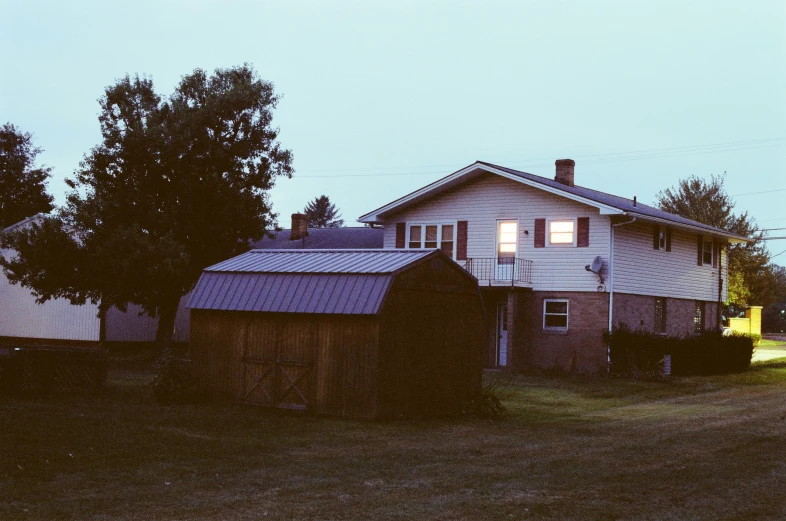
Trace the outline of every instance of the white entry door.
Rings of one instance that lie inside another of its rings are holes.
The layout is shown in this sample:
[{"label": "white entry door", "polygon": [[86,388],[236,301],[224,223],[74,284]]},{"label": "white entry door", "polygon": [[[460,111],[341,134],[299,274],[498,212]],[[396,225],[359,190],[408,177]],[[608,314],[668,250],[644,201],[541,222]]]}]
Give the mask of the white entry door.
[{"label": "white entry door", "polygon": [[503,367],[507,365],[507,347],[508,311],[507,303],[499,303],[497,307],[497,365]]},{"label": "white entry door", "polygon": [[513,279],[515,260],[517,252],[518,226],[516,220],[499,220],[497,223],[497,242],[495,276],[495,280],[508,281]]}]

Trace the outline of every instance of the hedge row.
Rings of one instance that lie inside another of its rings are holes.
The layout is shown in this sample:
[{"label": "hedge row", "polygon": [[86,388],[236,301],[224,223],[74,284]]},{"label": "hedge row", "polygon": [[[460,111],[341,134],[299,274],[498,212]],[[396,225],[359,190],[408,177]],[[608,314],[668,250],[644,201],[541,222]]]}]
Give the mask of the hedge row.
[{"label": "hedge row", "polygon": [[672,337],[640,331],[633,331],[622,327],[614,330],[609,337],[611,370],[613,374],[630,374],[662,372],[665,355],[671,355],[671,375],[709,375],[742,372],[750,366],[755,343],[749,335],[738,335],[724,336],[717,332],[706,332],[702,334],[688,337]]}]

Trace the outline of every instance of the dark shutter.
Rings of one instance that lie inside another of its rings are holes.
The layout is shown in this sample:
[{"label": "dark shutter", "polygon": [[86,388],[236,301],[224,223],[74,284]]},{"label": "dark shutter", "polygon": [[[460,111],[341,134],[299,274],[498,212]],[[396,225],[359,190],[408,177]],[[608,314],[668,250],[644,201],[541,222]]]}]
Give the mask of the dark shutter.
[{"label": "dark shutter", "polygon": [[700,266],[704,265],[703,264],[703,237],[699,234],[697,237],[697,251],[698,249],[697,258],[697,264]]},{"label": "dark shutter", "polygon": [[457,235],[456,256],[456,260],[467,260],[467,243],[468,221],[457,221]]},{"label": "dark shutter", "polygon": [[672,230],[669,228],[667,228],[666,233],[666,251],[669,252],[671,251],[672,235]]},{"label": "dark shutter", "polygon": [[719,254],[719,242],[713,239],[712,265],[714,269],[718,264]]},{"label": "dark shutter", "polygon": [[406,232],[406,223],[402,222],[396,224],[396,231],[395,248],[405,248]]},{"label": "dark shutter", "polygon": [[545,247],[546,225],[546,219],[535,219],[534,240],[534,248],[541,248]]},{"label": "dark shutter", "polygon": [[658,225],[654,225],[653,228],[653,249],[658,250],[659,248],[660,227]]},{"label": "dark shutter", "polygon": [[577,219],[577,247],[589,247],[589,223],[590,219],[587,217],[581,217]]}]

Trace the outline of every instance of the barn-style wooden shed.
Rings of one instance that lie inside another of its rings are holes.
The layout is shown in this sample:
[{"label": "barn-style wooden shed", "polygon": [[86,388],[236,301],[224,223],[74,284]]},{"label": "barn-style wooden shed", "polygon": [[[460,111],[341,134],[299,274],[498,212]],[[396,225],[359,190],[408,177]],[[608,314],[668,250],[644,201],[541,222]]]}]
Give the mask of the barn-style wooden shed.
[{"label": "barn-style wooden shed", "polygon": [[387,250],[254,250],[205,269],[190,299],[191,327],[190,347],[193,374],[199,384],[227,397],[258,405],[309,410],[317,413],[367,419],[438,415],[451,412],[480,392],[485,329],[482,303],[476,280],[439,250]]}]

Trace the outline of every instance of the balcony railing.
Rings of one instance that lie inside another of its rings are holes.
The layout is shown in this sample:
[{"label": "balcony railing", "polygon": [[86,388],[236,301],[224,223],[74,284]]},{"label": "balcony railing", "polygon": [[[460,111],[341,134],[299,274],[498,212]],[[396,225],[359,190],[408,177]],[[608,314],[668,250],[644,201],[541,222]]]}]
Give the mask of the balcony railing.
[{"label": "balcony railing", "polygon": [[530,284],[532,280],[532,261],[524,259],[469,258],[463,267],[476,278],[480,281],[487,281],[489,284],[493,282],[508,282],[512,285],[516,283]]}]

